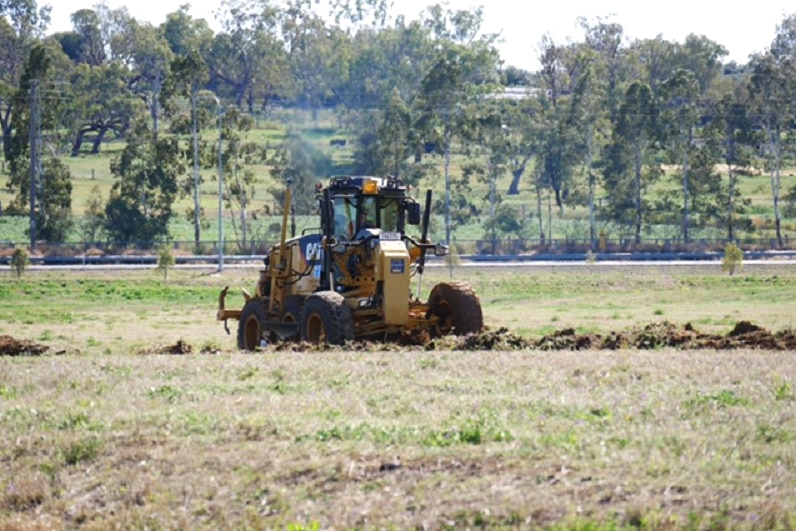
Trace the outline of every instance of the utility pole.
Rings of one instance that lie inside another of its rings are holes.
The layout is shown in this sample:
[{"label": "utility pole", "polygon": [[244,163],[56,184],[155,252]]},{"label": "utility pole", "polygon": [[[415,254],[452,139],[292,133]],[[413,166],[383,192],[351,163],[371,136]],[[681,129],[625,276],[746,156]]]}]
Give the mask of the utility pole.
[{"label": "utility pole", "polygon": [[38,176],[38,170],[39,166],[38,161],[38,109],[37,105],[38,85],[38,80],[32,80],[30,88],[30,129],[29,133],[30,147],[30,185],[29,190],[30,208],[30,247],[31,251],[35,249],[36,239],[36,212]]}]

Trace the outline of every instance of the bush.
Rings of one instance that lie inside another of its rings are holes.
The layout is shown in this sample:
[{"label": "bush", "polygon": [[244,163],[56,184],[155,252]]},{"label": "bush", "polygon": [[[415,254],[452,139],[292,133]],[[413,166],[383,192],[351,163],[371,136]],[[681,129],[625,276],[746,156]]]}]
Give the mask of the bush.
[{"label": "bush", "polygon": [[167,274],[169,269],[175,265],[175,259],[174,255],[170,246],[164,245],[158,249],[158,253],[157,266],[158,270],[162,271],[163,275],[164,281],[167,281]]},{"label": "bush", "polygon": [[16,248],[10,260],[10,265],[15,272],[18,278],[20,278],[22,274],[27,267],[30,263],[28,254],[26,250],[21,248]]},{"label": "bush", "polygon": [[728,243],[725,248],[722,264],[722,271],[727,271],[731,277],[736,270],[742,268],[743,252],[738,246],[733,243]]}]

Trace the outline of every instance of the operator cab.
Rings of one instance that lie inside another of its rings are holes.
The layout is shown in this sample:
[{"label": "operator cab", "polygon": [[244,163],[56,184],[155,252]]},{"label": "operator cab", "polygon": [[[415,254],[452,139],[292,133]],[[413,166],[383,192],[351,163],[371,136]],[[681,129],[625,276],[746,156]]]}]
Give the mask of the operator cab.
[{"label": "operator cab", "polygon": [[358,177],[333,177],[329,187],[330,197],[333,202],[333,234],[338,241],[355,241],[370,236],[388,232],[404,234],[406,224],[419,224],[419,205],[407,196],[407,189],[399,180],[390,178]]}]

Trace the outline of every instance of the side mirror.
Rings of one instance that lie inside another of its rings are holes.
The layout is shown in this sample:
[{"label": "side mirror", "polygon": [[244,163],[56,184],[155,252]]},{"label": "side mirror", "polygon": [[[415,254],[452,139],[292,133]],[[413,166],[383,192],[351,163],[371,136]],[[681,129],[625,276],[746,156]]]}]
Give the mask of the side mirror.
[{"label": "side mirror", "polygon": [[410,225],[419,225],[421,221],[420,203],[411,202],[406,204],[407,216],[407,223]]}]

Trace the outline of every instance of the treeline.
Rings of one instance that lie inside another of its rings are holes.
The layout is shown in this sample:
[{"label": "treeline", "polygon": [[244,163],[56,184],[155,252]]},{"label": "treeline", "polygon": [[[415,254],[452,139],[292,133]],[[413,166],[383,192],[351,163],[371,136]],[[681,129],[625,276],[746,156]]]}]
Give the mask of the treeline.
[{"label": "treeline", "polygon": [[[694,229],[717,228],[731,240],[753,229],[739,179],[754,168],[769,172],[772,228],[779,246],[783,245],[782,218],[791,214],[796,198],[796,186],[783,185],[782,168],[793,155],[796,113],[796,14],[783,18],[765,51],[744,64],[725,63],[726,48],[702,36],[690,35],[682,42],[627,38],[622,27],[608,19],[581,20],[582,40],[558,44],[547,36],[526,45],[538,51],[540,70],[529,72],[503,64],[495,45],[497,36],[483,33],[481,9],[455,10],[432,4],[415,20],[391,16],[386,0],[333,0],[330,12],[320,13],[309,0],[230,0],[220,4],[217,33],[184,6],[156,26],[136,20],[125,11],[101,4],[72,13],[73,31],[48,34],[49,11],[32,0],[0,0],[0,118],[4,155],[10,175],[7,184],[15,199],[5,212],[31,216],[32,239],[62,241],[73,226],[70,171],[63,158],[86,152],[98,153],[109,136],[125,138],[125,148],[110,166],[115,181],[109,197],[91,196],[82,228],[87,239],[102,234],[115,241],[155,241],[166,238],[176,199],[191,195],[196,244],[201,235],[200,166],[228,176],[222,194],[239,238],[246,243],[252,194],[263,182],[253,167],[267,167],[272,183],[294,182],[299,214],[312,211],[311,184],[323,169],[322,159],[298,134],[273,147],[249,141],[254,116],[277,106],[308,110],[333,109],[341,126],[354,141],[351,173],[396,175],[412,184],[430,178],[446,191],[437,209],[445,214],[445,239],[450,241],[456,227],[482,211],[486,237],[537,235],[544,242],[542,199],[550,195],[562,216],[567,209],[588,209],[591,244],[597,241],[600,222],[630,227],[638,243],[646,226],[678,225],[681,241],[688,242]],[[525,192],[537,203],[538,224],[523,219],[509,196]],[[218,128],[217,141],[205,140],[200,132]],[[489,190],[484,198],[474,197],[473,187]],[[277,198],[284,192],[281,184],[269,191]],[[510,186],[498,188],[510,175]]]}]

